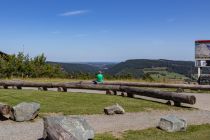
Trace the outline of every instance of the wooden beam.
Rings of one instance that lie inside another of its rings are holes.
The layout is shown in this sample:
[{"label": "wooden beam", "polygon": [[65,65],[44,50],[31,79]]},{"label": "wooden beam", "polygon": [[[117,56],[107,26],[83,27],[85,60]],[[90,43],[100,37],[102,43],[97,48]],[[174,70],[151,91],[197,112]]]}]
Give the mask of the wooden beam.
[{"label": "wooden beam", "polygon": [[196,100],[195,96],[191,95],[182,94],[173,92],[166,92],[155,90],[148,90],[134,87],[130,87],[122,86],[121,89],[122,90],[125,92],[127,92],[130,96],[137,95],[145,96],[155,98],[167,100],[171,100],[177,103],[184,103],[191,104],[195,104]]},{"label": "wooden beam", "polygon": [[[178,94],[173,92],[167,92],[152,90],[147,90],[135,87],[124,86],[122,83],[116,83],[112,85],[100,84],[90,84],[83,82],[62,83],[45,83],[25,82],[2,82],[1,80],[0,85],[7,86],[11,86],[30,87],[43,87],[43,90],[47,90],[47,88],[57,88],[61,87],[64,89],[70,88],[75,89],[84,89],[99,90],[103,90],[108,91],[106,90],[116,91],[127,92],[127,94],[129,97],[133,97],[134,94],[139,95],[145,96],[162,99],[169,100],[171,100],[175,102],[186,103],[191,104],[195,104],[196,100],[195,96],[186,95],[182,94]],[[150,84],[148,83],[144,85],[146,86],[147,85],[153,86],[151,85],[155,85],[159,87],[162,84]],[[162,85],[165,87],[168,87],[164,85]]]}]

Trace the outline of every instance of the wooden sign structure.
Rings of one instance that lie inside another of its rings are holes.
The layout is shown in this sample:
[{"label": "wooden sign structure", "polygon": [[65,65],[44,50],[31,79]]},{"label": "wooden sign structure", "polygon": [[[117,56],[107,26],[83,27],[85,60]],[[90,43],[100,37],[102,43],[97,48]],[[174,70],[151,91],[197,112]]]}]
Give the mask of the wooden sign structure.
[{"label": "wooden sign structure", "polygon": [[195,65],[198,69],[198,80],[201,77],[202,73],[202,68],[205,67],[210,67],[210,40],[198,40],[196,41],[195,42]]}]

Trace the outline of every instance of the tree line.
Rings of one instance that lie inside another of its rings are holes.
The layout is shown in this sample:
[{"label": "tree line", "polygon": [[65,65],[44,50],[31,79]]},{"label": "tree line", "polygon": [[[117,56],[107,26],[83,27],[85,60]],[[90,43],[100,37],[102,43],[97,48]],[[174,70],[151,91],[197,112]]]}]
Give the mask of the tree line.
[{"label": "tree line", "polygon": [[66,74],[59,65],[54,64],[54,65],[46,63],[46,58],[43,54],[30,58],[29,55],[24,55],[24,53],[22,52],[17,53],[19,54],[8,55],[0,57],[0,78],[5,78],[20,77],[24,78],[25,77],[37,78],[42,77],[54,78],[55,77],[65,77],[66,75]]}]

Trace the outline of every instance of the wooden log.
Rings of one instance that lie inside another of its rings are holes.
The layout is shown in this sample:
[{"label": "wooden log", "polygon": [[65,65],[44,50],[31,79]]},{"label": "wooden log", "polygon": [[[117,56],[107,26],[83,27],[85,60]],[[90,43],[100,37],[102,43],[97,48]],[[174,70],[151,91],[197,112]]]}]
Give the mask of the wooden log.
[{"label": "wooden log", "polygon": [[122,86],[121,89],[122,90],[125,92],[127,92],[129,94],[134,94],[144,96],[156,98],[161,99],[167,100],[171,100],[177,103],[184,103],[191,104],[195,104],[196,100],[195,96],[190,95],[180,94],[173,92],[166,92],[154,90],[148,90],[132,87],[130,87]]},{"label": "wooden log", "polygon": [[[143,87],[160,88],[173,88],[178,89],[176,88],[186,89],[199,90],[197,89],[202,90],[210,90],[210,85],[201,85],[185,84],[174,84],[158,83],[154,83],[138,82],[105,82],[102,84],[100,85],[110,85],[114,86],[115,85],[120,86],[124,86],[139,87]],[[77,82],[67,83],[68,84],[92,84],[92,82],[85,82],[79,81],[81,82]]]},{"label": "wooden log", "polygon": [[[63,83],[42,83],[22,82],[4,82],[0,81],[0,85],[7,86],[12,86],[31,87],[43,87],[43,90],[47,90],[47,88],[56,88],[61,87],[66,89],[68,88],[77,89],[81,89],[100,90],[107,90],[116,91],[127,92],[129,97],[133,97],[134,94],[146,96],[156,98],[168,100],[172,100],[175,102],[185,103],[194,104],[196,100],[194,96],[185,95],[183,94],[179,94],[171,92],[166,92],[151,90],[147,90],[133,87],[123,86],[118,83],[115,83],[115,85],[97,84],[90,84],[81,82]],[[201,88],[210,89],[210,86],[198,86]],[[153,86],[153,84],[149,84],[148,83],[145,85],[140,85],[143,86]],[[157,88],[158,87],[162,84],[154,84]],[[166,85],[163,87],[167,87]],[[174,88],[176,87],[170,86]]]},{"label": "wooden log", "polygon": [[43,87],[52,88],[52,83],[47,83],[35,82],[31,82],[17,81],[0,81],[0,85],[3,86],[8,87],[9,86],[24,87]]},{"label": "wooden log", "polygon": [[112,90],[116,91],[120,91],[120,86],[118,85],[110,85],[96,84],[77,84],[73,83],[75,84],[69,83],[64,85],[65,88],[79,89],[83,89],[98,90],[110,90],[114,91]]},{"label": "wooden log", "polygon": [[[113,86],[125,86],[140,87],[144,87],[161,88],[173,88],[192,89],[197,90],[195,89],[206,90],[210,90],[210,85],[199,85],[181,84],[174,84],[156,83],[149,83],[131,82],[105,82],[102,84],[98,84],[99,87],[99,85],[102,86],[106,85]],[[60,87],[71,88],[73,85],[73,89],[75,86],[84,85],[93,85],[92,82],[77,82],[59,83],[50,83],[32,82],[14,81],[0,81],[0,86],[4,86],[5,88],[9,86],[13,86],[30,87],[39,87],[56,88]],[[90,86],[89,87],[90,89]]]},{"label": "wooden log", "polygon": [[200,85],[184,84],[173,84],[157,83],[151,83],[135,82],[104,82],[103,85],[118,85],[125,86],[140,87],[144,87],[159,88],[173,88],[177,89],[175,88],[190,89],[195,89],[206,90],[210,90],[210,85]]}]

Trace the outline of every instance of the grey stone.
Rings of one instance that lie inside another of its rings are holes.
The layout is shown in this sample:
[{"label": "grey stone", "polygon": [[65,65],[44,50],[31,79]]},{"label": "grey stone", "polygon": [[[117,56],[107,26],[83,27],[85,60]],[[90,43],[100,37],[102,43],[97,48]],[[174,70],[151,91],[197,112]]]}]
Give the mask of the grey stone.
[{"label": "grey stone", "polygon": [[50,140],[89,140],[94,138],[94,131],[92,127],[88,124],[84,118],[78,117],[71,117],[61,116],[58,116],[54,117],[45,117],[44,120],[44,134],[43,138],[46,138]]},{"label": "grey stone", "polygon": [[159,128],[168,132],[173,132],[182,131],[186,131],[187,127],[187,122],[183,119],[181,119],[177,117],[174,115],[169,115],[161,118],[158,126]]},{"label": "grey stone", "polygon": [[104,113],[108,115],[119,114],[124,114],[125,112],[125,111],[122,106],[121,106],[117,104],[116,105],[110,106],[104,108]]},{"label": "grey stone", "polygon": [[29,103],[23,102],[13,107],[13,111],[14,111],[13,115],[13,119],[16,121],[20,122],[22,121],[26,121],[33,120],[38,114],[40,108],[40,104],[33,102]]}]

